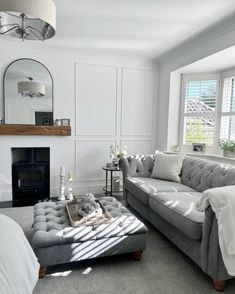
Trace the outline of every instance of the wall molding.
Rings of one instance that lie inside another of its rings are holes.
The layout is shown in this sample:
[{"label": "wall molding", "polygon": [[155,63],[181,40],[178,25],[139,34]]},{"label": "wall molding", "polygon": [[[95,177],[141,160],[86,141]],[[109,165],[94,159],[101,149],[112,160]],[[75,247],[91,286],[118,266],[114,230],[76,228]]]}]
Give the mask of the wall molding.
[{"label": "wall molding", "polygon": [[155,93],[155,89],[154,84],[153,82],[152,91],[152,98],[151,96],[152,104],[152,109],[151,116],[152,121],[151,128],[150,132],[146,134],[147,133],[139,134],[134,134],[128,133],[130,134],[124,134],[123,125],[123,113],[124,109],[123,104],[123,85],[124,81],[123,80],[123,76],[124,70],[128,70],[143,71],[148,72],[153,74],[153,80],[155,76],[155,71],[152,69],[147,69],[141,68],[135,67],[137,68],[131,67],[122,67],[121,70],[121,102],[120,121],[120,133],[122,137],[144,137],[142,136],[148,137],[152,137],[153,135],[153,115],[155,103],[154,104]]},{"label": "wall molding", "polygon": [[[75,62],[75,74],[74,72],[75,78],[75,135],[78,136],[117,136],[117,119],[118,113],[117,113],[118,93],[118,66],[113,65],[99,64],[93,63],[89,63]],[[77,78],[78,70],[79,65],[92,66],[94,66],[102,68],[111,68],[115,70],[115,93],[115,106],[114,125],[114,132],[109,134],[102,134],[102,132],[99,133],[99,131],[94,133],[85,134],[80,132],[77,128],[77,119],[78,115],[77,110],[79,106],[78,103],[79,97],[78,99],[79,94],[78,96]]]}]

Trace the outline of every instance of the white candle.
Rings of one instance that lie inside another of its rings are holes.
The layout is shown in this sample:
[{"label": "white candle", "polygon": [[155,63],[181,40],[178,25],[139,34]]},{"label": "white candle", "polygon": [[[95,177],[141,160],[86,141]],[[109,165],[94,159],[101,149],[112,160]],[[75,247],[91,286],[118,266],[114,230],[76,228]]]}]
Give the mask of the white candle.
[{"label": "white candle", "polygon": [[71,171],[68,173],[68,181],[73,181],[73,175]]},{"label": "white candle", "polygon": [[60,169],[60,174],[61,176],[65,176],[65,166],[61,166]]}]

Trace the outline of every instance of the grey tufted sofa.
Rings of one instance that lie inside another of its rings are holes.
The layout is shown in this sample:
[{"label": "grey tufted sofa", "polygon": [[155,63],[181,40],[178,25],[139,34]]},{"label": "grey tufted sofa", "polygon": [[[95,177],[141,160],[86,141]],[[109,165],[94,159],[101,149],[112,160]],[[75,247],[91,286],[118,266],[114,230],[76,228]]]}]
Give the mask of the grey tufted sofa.
[{"label": "grey tufted sofa", "polygon": [[201,193],[205,190],[211,188],[229,185],[235,185],[235,168],[215,162],[186,156],[184,159],[181,174],[181,183],[178,183],[151,178],[151,175],[154,163],[154,156],[132,156],[120,159],[120,166],[123,172],[124,188],[124,196],[128,205],[132,207],[149,221],[197,264],[206,273],[214,280],[214,287],[218,290],[223,290],[224,286],[224,280],[231,278],[228,274],[223,262],[219,246],[217,220],[214,213],[209,206],[205,213],[195,210],[195,203],[201,197]]}]

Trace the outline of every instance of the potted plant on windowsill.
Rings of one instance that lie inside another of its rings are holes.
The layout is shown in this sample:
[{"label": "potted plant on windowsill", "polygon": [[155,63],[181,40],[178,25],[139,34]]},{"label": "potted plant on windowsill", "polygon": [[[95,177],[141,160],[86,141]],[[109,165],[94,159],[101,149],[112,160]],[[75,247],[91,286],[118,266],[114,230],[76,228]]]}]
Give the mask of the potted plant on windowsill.
[{"label": "potted plant on windowsill", "polygon": [[220,148],[223,150],[223,156],[226,157],[235,158],[235,141],[234,141],[227,139],[219,139],[218,143]]}]

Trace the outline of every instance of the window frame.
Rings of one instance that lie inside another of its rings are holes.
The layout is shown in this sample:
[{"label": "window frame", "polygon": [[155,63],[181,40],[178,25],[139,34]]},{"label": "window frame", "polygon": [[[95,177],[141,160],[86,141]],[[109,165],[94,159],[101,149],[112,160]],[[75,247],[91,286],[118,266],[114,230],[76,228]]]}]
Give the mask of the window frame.
[{"label": "window frame", "polygon": [[215,102],[215,111],[213,114],[213,116],[215,120],[215,127],[213,137],[213,144],[211,145],[206,145],[206,151],[210,153],[215,153],[217,145],[216,143],[217,141],[217,131],[218,133],[217,127],[218,111],[220,103],[219,98],[221,90],[220,82],[221,78],[220,77],[220,73],[212,72],[214,73],[208,73],[186,74],[182,74],[181,77],[181,86],[180,113],[181,113],[180,117],[179,138],[179,142],[180,146],[182,146],[186,152],[188,152],[192,151],[192,144],[184,144],[184,122],[185,118],[190,117],[212,117],[212,115],[211,114],[201,113],[194,113],[196,114],[189,113],[185,113],[185,101],[186,103],[185,95],[186,83],[190,81],[214,80],[217,80],[217,84]]},{"label": "window frame", "polygon": [[235,79],[235,68],[233,68],[231,69],[225,70],[221,72],[221,86],[222,84],[220,91],[220,111],[218,117],[219,120],[218,125],[219,130],[218,131],[218,140],[220,137],[221,129],[221,125],[222,117],[230,116],[234,116],[235,118],[235,111],[225,112],[222,111],[223,93],[224,80],[227,78],[229,78],[234,77],[234,81]]}]

